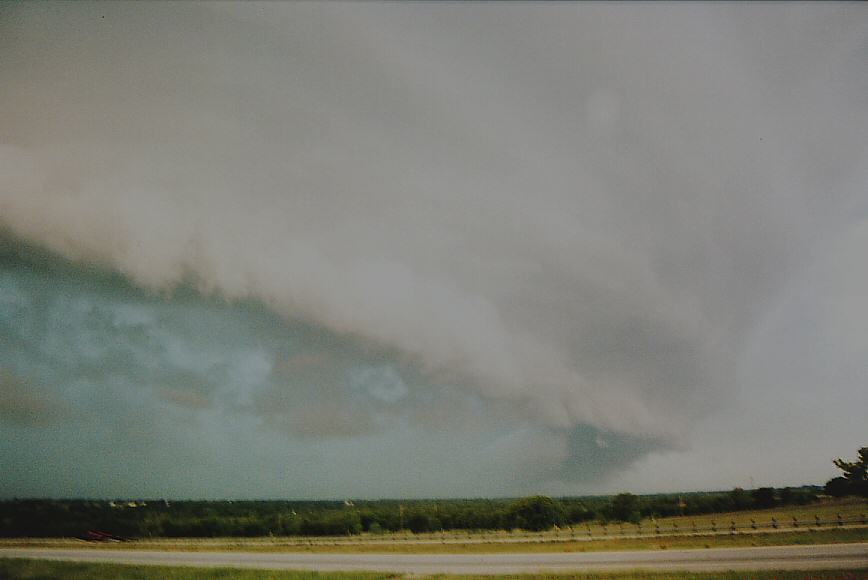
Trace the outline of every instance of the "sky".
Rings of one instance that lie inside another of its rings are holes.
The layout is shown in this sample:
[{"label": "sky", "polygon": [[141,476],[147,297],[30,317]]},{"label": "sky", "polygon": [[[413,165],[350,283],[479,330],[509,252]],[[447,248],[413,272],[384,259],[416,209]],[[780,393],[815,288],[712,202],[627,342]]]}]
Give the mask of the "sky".
[{"label": "sky", "polygon": [[832,460],[868,444],[868,8],[863,4],[747,3],[59,3],[41,2],[0,5],[0,497],[349,498],[565,495],[819,484],[836,475]]}]

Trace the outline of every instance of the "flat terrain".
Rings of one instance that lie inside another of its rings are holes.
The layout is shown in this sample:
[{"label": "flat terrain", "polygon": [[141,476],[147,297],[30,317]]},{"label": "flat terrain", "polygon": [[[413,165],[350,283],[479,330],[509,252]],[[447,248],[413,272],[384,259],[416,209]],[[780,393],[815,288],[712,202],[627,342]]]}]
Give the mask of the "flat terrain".
[{"label": "flat terrain", "polygon": [[127,551],[21,548],[0,548],[0,558],[28,558],[141,565],[251,568],[279,570],[350,571],[372,571],[417,574],[503,574],[580,571],[619,571],[640,569],[684,571],[854,569],[868,567],[868,543],[694,550],[638,551],[569,553],[484,554],[343,554],[287,553]]},{"label": "flat terrain", "polygon": [[[318,580],[324,578],[335,580],[395,580],[408,577],[402,574],[362,572],[343,572],[281,571],[229,568],[214,568],[139,566],[16,559],[0,559],[0,578],[11,580],[208,580],[221,579],[244,580]],[[747,577],[754,580],[856,580],[868,577],[868,568],[845,570],[818,570],[697,572],[662,572],[640,571],[587,573],[583,572],[510,575],[505,577],[515,580],[555,579],[588,580],[743,580]],[[478,580],[490,577],[475,575],[446,575],[424,576],[413,575],[414,578],[427,578],[445,580]]]},{"label": "flat terrain", "polygon": [[[77,548],[120,550],[187,551],[309,552],[328,553],[434,553],[579,552],[741,547],[868,542],[868,526],[862,523],[868,508],[863,500],[851,498],[809,505],[763,510],[644,520],[641,527],[630,524],[603,526],[597,523],[537,533],[514,531],[456,531],[420,534],[364,534],[353,536],[319,537],[197,538],[155,538],[116,543],[91,543],[71,538],[0,538],[0,547]],[[837,524],[838,513],[842,516],[843,526]],[[737,527],[734,533],[730,529],[734,521]],[[776,522],[776,529],[769,524]]]},{"label": "flat terrain", "polygon": [[0,539],[0,548],[80,549],[121,551],[140,550],[176,552],[213,552],[218,551],[270,553],[300,552],[307,553],[351,553],[432,554],[534,553],[680,549],[773,546],[868,542],[868,528],[854,529],[805,530],[797,532],[719,534],[714,536],[702,535],[690,535],[651,537],[619,537],[588,540],[497,541],[491,542],[475,539],[464,542],[425,543],[407,542],[398,540],[369,542],[362,538],[354,542],[323,543],[319,542],[304,543],[280,538],[226,538],[142,540],[118,543],[95,543],[66,538],[50,539]]}]

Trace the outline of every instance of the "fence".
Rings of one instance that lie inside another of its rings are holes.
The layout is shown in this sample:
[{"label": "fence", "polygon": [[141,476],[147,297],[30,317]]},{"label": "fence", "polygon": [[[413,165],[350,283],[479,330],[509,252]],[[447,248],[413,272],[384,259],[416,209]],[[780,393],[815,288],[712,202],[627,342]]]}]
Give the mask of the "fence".
[{"label": "fence", "polygon": [[[694,521],[688,526],[680,525],[676,522],[662,524],[658,522],[631,524],[617,524],[617,533],[614,529],[610,534],[609,526],[601,526],[602,534],[598,533],[597,537],[606,537],[630,535],[636,536],[677,535],[691,534],[696,535],[709,534],[768,531],[792,529],[792,530],[805,529],[838,528],[868,525],[868,516],[862,514],[855,516],[844,516],[839,514],[833,519],[823,519],[817,514],[811,519],[803,519],[793,516],[788,520],[780,521],[773,517],[767,521],[759,521],[751,519],[749,524],[743,523],[737,523],[733,520],[728,521],[719,521],[712,519],[708,525],[698,525]],[[587,525],[583,530],[586,536],[594,536],[591,526]],[[576,529],[571,527],[568,531],[570,536],[576,536]]]},{"label": "fence", "polygon": [[[394,543],[419,544],[452,543],[502,543],[582,541],[618,538],[645,538],[693,535],[721,535],[764,532],[803,531],[827,529],[862,528],[868,526],[868,516],[864,514],[829,517],[816,516],[800,519],[794,516],[785,520],[779,520],[774,517],[768,520],[749,519],[749,523],[732,520],[712,519],[699,523],[692,521],[643,522],[638,524],[619,523],[606,525],[590,524],[568,527],[542,532],[504,531],[449,531],[423,533],[401,532],[378,535],[366,534],[353,536],[303,537],[284,536],[265,539],[235,539],[239,545],[265,541],[278,545],[338,545]],[[229,539],[204,539],[191,540],[196,543],[224,542]],[[178,540],[164,540],[174,542]]]}]

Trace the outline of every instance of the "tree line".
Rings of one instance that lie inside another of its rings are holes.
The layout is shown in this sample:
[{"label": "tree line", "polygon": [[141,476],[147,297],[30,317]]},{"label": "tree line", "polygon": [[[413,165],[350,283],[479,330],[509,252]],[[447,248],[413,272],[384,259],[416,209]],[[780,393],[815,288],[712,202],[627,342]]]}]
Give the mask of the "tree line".
[{"label": "tree line", "polygon": [[540,496],[511,499],[332,501],[117,501],[22,499],[0,501],[0,537],[84,537],[91,531],[132,538],[163,537],[232,537],[349,535],[408,531],[416,533],[459,530],[521,530],[536,531],[591,522],[638,522],[641,518],[707,514],[804,504],[816,501],[821,494],[835,496],[856,495],[868,499],[868,447],[862,447],[856,461],[833,460],[843,475],[830,480],[825,487],[809,486],[780,488],[764,487],[751,490],[736,488],[727,492],[698,492],[677,494],[594,496],[556,499]]},{"label": "tree line", "polygon": [[543,496],[514,499],[331,501],[178,501],[150,500],[124,501],[21,499],[0,502],[0,537],[77,537],[94,530],[129,538],[164,537],[196,537],[317,536],[408,531],[416,533],[457,530],[502,530],[519,529],[536,531],[597,521],[638,521],[641,517],[701,514],[805,503],[815,500],[820,487],[742,490],[680,494],[599,496],[555,499]]}]

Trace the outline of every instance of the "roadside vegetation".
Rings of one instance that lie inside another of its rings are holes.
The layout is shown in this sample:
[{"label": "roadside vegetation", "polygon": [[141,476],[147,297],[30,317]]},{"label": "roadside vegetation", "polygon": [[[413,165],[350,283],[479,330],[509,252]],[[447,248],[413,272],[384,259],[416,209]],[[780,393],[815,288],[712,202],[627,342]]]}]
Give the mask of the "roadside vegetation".
[{"label": "roadside vegetation", "polygon": [[639,536],[749,532],[770,528],[774,531],[839,528],[866,523],[868,491],[868,446],[859,450],[857,461],[834,460],[844,475],[831,480],[824,488],[817,486],[779,488],[763,487],[751,490],[738,488],[728,491],[646,495],[621,494],[610,496],[552,498],[540,496],[512,499],[333,501],[266,501],[58,500],[29,499],[0,501],[0,538],[76,538],[107,541],[128,539],[153,540],[164,538],[273,538],[302,539],[322,537],[373,540],[416,539],[444,540],[466,535],[469,540],[480,535],[492,540],[518,533],[541,535],[538,539],[570,540],[633,535]]},{"label": "roadside vegetation", "polygon": [[526,541],[521,537],[493,538],[489,536],[473,536],[463,540],[426,542],[404,541],[398,538],[379,538],[375,540],[363,536],[352,542],[339,542],[328,539],[305,541],[277,538],[157,539],[120,543],[87,543],[71,539],[14,539],[0,540],[0,548],[81,548],[123,550],[146,550],[200,552],[274,552],[413,554],[431,554],[446,553],[469,554],[579,552],[723,548],[868,542],[868,528],[808,530],[797,532],[768,532],[709,535],[680,535],[633,537],[604,537],[588,540],[549,536],[533,538]]},{"label": "roadside vegetation", "polygon": [[[145,567],[122,565],[58,562],[42,560],[0,559],[0,577],[12,580],[208,580],[215,579],[260,580],[315,580],[327,578],[337,580],[395,580],[408,577],[401,574],[335,572],[322,573],[297,571],[246,570],[229,568]],[[868,568],[847,571],[839,570],[728,572],[698,573],[688,572],[662,572],[640,571],[609,573],[532,574],[498,576],[515,580],[553,579],[602,580],[740,580],[747,578],[758,580],[855,580],[868,576]],[[414,575],[413,578],[420,578],[451,580],[489,580],[491,576],[446,575],[424,576]]]},{"label": "roadside vegetation", "polygon": [[[756,517],[776,517],[784,525],[795,516],[805,521],[820,513],[823,518],[833,518],[842,511],[849,517],[864,513],[864,502],[824,500],[820,488],[805,487],[778,489],[765,488],[749,491],[738,489],[732,491],[638,496],[623,493],[613,497],[560,498],[534,497],[515,500],[448,500],[327,502],[259,501],[172,501],[14,500],[0,502],[0,537],[83,537],[92,530],[124,538],[247,537],[290,537],[418,534],[472,530],[484,533],[519,529],[534,532],[557,529],[585,533],[589,527],[594,535],[619,533],[622,527],[633,530],[641,522],[646,532],[653,529],[652,521],[678,522],[683,529],[694,521],[710,522],[715,514],[722,527],[734,520],[743,524]],[[758,515],[756,509],[775,509]]]}]

